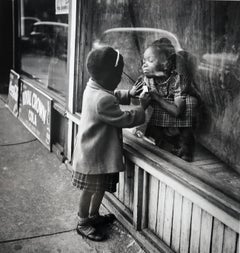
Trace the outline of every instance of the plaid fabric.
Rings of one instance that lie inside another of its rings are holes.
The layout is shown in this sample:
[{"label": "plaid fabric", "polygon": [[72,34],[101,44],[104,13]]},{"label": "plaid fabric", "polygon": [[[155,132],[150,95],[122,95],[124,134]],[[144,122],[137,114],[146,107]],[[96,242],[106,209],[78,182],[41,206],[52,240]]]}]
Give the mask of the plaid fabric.
[{"label": "plaid fabric", "polygon": [[[151,118],[149,122],[149,124],[154,126],[169,127],[193,127],[196,122],[196,113],[197,115],[196,108],[197,104],[195,99],[190,96],[186,96],[188,97],[184,97],[184,98],[186,102],[186,106],[185,110],[181,115],[181,116],[177,118],[172,116],[162,109],[158,104],[154,102],[151,104],[154,110]],[[168,101],[173,103],[174,101],[170,99],[167,99]]]},{"label": "plaid fabric", "polygon": [[85,190],[93,193],[101,191],[107,191],[112,193],[116,191],[116,184],[118,183],[119,179],[119,173],[101,174],[83,174],[79,172],[75,171],[73,171],[72,176],[72,183],[73,185],[81,190]]},{"label": "plaid fabric", "polygon": [[195,124],[197,113],[197,101],[195,97],[190,96],[191,92],[191,85],[189,77],[185,75],[181,75],[174,71],[172,74],[166,81],[158,83],[152,78],[150,79],[145,77],[143,80],[147,85],[150,89],[154,90],[160,94],[166,100],[170,102],[170,103],[174,103],[174,98],[180,97],[184,99],[186,103],[186,107],[185,111],[181,115],[181,116],[177,118],[172,116],[167,112],[161,108],[157,102],[154,101],[150,104],[153,108],[153,112],[149,124],[153,126],[170,127],[191,127]]}]

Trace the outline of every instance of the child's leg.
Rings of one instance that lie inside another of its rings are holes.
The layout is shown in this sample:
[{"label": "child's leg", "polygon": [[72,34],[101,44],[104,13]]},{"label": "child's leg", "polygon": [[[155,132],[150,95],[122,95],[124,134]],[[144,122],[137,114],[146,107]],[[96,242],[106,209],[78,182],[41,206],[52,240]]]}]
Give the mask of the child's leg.
[{"label": "child's leg", "polygon": [[78,221],[77,230],[78,234],[82,235],[82,236],[94,241],[101,241],[105,239],[105,235],[101,232],[99,231],[92,225],[88,216],[89,214],[89,210],[92,197],[93,194],[92,193],[85,190],[82,190],[80,193],[79,211],[78,214]]},{"label": "child's leg", "polygon": [[116,219],[115,215],[110,213],[103,216],[102,217],[99,213],[99,209],[102,202],[102,200],[104,196],[104,191],[102,192],[94,193],[92,196],[89,213],[89,217],[92,221],[93,224],[98,225],[107,224],[111,223]]},{"label": "child's leg", "polygon": [[85,219],[87,220],[88,218],[90,205],[91,199],[93,194],[90,192],[83,190],[80,191],[79,209],[78,215],[81,221],[82,218],[84,220]]},{"label": "child's leg", "polygon": [[152,137],[155,141],[156,145],[160,147],[162,146],[163,136],[163,134],[162,127],[156,126],[148,125],[146,131],[145,135],[147,136],[145,137]]},{"label": "child's leg", "polygon": [[89,216],[91,217],[100,215],[99,214],[99,209],[102,202],[102,200],[104,195],[104,191],[100,192],[98,192],[93,194],[91,198],[91,202],[89,212]]},{"label": "child's leg", "polygon": [[180,129],[179,144],[181,152],[181,158],[187,161],[192,161],[194,151],[195,143],[195,139],[193,134],[193,130],[191,127],[185,128],[178,128]]}]

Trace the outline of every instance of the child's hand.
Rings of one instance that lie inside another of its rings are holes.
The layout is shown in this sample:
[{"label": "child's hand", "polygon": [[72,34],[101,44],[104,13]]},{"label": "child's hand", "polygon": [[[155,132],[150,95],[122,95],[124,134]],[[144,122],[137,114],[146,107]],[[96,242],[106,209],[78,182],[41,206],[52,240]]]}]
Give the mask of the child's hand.
[{"label": "child's hand", "polygon": [[149,105],[151,100],[151,96],[148,94],[150,93],[142,92],[139,98],[140,100],[140,104],[144,109],[145,110],[148,106]]},{"label": "child's hand", "polygon": [[144,83],[140,80],[138,81],[137,81],[129,91],[130,98],[131,97],[135,97],[141,93],[143,89],[143,85]]},{"label": "child's hand", "polygon": [[149,92],[149,94],[151,98],[151,99],[156,100],[162,97],[156,90],[151,89]]}]

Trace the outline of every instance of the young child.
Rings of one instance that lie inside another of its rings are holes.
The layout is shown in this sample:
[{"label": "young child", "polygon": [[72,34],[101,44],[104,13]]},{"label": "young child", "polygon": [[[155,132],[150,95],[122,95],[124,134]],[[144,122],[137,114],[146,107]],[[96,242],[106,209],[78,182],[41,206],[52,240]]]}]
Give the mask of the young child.
[{"label": "young child", "polygon": [[[150,104],[153,108],[153,112],[146,131],[146,136],[154,138],[156,143],[159,147],[163,147],[165,143],[171,143],[173,146],[172,152],[186,161],[191,161],[192,159],[194,147],[194,137],[193,132],[196,118],[198,101],[194,96],[194,92],[191,88],[191,81],[186,72],[184,73],[183,69],[184,64],[183,59],[177,58],[174,48],[168,39],[164,38],[156,41],[144,51],[144,55],[142,69],[144,75],[137,80],[137,85],[147,86],[152,98],[152,102]],[[182,60],[181,65],[178,61]]]},{"label": "young child", "polygon": [[86,86],[83,96],[81,122],[77,136],[73,160],[73,174],[72,179],[73,185],[80,189],[80,199],[78,217],[77,233],[91,240],[100,241],[106,238],[98,228],[98,224],[109,223],[114,220],[114,214],[109,214],[102,217],[99,213],[99,209],[105,191],[112,192],[116,191],[116,185],[118,181],[118,175],[120,171],[124,171],[122,147],[122,128],[129,128],[143,123],[145,119],[145,114],[144,110],[147,105],[147,97],[140,98],[141,105],[130,111],[121,111],[119,104],[130,104],[130,96],[135,96],[138,91],[136,87],[128,91],[115,91],[121,79],[124,64],[122,55],[117,51],[110,47],[101,47],[90,52],[87,59],[87,68],[91,77]]}]

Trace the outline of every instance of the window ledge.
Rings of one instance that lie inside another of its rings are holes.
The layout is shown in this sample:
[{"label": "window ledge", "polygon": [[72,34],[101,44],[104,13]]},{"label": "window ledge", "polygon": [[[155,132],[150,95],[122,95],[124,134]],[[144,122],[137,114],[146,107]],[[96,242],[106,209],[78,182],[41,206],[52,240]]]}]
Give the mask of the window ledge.
[{"label": "window ledge", "polygon": [[[186,162],[170,153],[155,146],[149,143],[144,140],[133,135],[128,130],[124,130],[124,147],[126,155],[127,155],[136,160],[139,159],[152,166],[156,172],[160,171],[170,177],[179,182],[213,204],[219,207],[219,208],[235,218],[239,219],[240,215],[240,175],[235,172],[218,160],[215,167],[220,170],[219,174],[229,178],[229,180],[221,180],[223,179],[215,175],[217,174],[214,170],[214,163],[211,164],[212,171],[204,169],[204,161],[215,161],[210,159],[211,155],[207,154],[197,161],[190,163]],[[199,157],[198,153],[194,156]],[[218,166],[222,165],[222,167]]]}]

